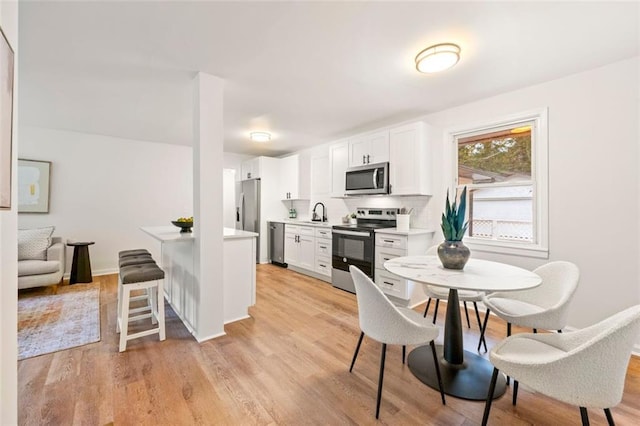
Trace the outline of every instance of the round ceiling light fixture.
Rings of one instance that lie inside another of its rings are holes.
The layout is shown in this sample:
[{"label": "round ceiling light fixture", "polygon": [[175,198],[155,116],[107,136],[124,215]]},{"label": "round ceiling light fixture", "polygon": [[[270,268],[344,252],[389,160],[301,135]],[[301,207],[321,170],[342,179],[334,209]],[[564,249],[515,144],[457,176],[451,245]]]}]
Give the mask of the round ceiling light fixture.
[{"label": "round ceiling light fixture", "polygon": [[431,46],[421,51],[415,58],[416,68],[419,72],[428,73],[434,73],[446,70],[454,66],[459,61],[461,48],[458,45],[450,43],[443,43]]},{"label": "round ceiling light fixture", "polygon": [[250,134],[250,138],[252,141],[259,142],[266,142],[270,141],[271,137],[270,133],[266,132],[251,132]]}]

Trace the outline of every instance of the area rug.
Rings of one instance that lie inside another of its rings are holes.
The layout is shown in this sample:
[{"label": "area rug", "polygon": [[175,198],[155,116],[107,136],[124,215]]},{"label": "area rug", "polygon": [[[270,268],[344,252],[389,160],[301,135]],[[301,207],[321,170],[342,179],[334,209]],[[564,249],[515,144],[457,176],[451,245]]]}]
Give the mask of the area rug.
[{"label": "area rug", "polygon": [[18,302],[18,360],[84,345],[95,342],[100,341],[100,285],[96,283],[86,285],[80,284],[58,287],[53,294],[37,295],[20,295]]}]

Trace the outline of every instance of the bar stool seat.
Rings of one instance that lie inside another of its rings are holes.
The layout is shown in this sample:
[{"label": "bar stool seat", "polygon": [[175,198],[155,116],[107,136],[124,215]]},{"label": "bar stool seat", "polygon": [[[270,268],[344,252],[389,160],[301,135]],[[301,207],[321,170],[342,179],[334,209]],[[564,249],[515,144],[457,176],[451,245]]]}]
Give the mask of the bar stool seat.
[{"label": "bar stool seat", "polygon": [[[122,352],[126,349],[127,341],[157,333],[159,334],[159,341],[166,340],[164,313],[164,293],[163,289],[164,271],[154,263],[143,263],[120,267],[118,290],[118,310],[117,331],[120,332],[119,351]],[[157,327],[131,334],[128,333],[128,322],[138,321],[149,317],[153,324],[157,324]],[[130,309],[130,301],[137,299],[131,297],[131,292],[136,290],[147,290],[147,295],[141,297],[150,299],[150,303],[146,306]]]},{"label": "bar stool seat", "polygon": [[130,256],[147,255],[151,255],[149,251],[145,249],[133,249],[129,250],[124,250],[119,252],[119,258],[121,258]]},{"label": "bar stool seat", "polygon": [[155,264],[155,262],[151,256],[152,255],[141,255],[137,256],[133,256],[121,257],[119,260],[119,267],[131,266],[134,265],[151,263]]}]

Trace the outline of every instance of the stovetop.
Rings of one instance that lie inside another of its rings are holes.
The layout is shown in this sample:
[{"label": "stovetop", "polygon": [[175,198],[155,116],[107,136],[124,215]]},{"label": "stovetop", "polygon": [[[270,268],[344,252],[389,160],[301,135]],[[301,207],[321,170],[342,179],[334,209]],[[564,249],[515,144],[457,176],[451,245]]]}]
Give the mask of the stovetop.
[{"label": "stovetop", "polygon": [[381,209],[371,208],[357,208],[357,224],[334,225],[333,229],[370,231],[371,232],[376,229],[388,228],[392,228],[396,226],[396,216],[398,212],[398,209],[392,208],[385,208]]}]

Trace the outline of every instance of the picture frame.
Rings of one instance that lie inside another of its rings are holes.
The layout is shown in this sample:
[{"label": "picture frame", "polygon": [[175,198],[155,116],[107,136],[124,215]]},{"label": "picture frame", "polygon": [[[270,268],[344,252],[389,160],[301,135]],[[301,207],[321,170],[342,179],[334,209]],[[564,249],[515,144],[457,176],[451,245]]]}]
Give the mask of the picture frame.
[{"label": "picture frame", "polygon": [[14,72],[14,52],[1,27],[0,29],[0,140],[0,210],[11,209],[12,177],[12,146],[13,112]]},{"label": "picture frame", "polygon": [[49,208],[50,178],[51,162],[46,161],[22,159],[18,159],[18,213],[49,213]]}]

